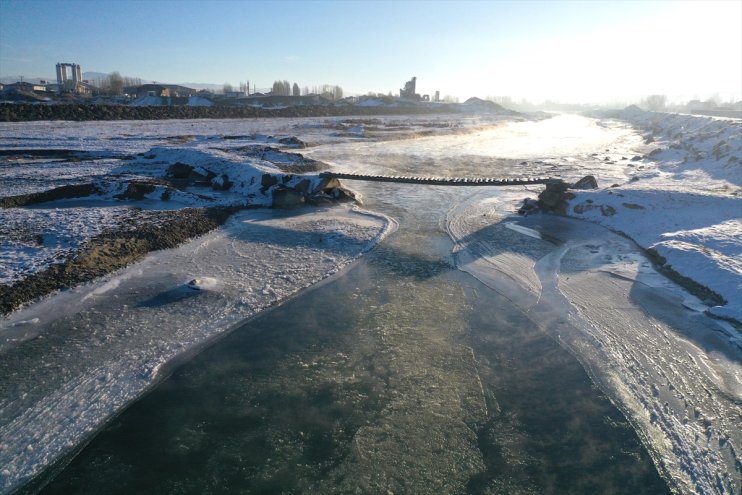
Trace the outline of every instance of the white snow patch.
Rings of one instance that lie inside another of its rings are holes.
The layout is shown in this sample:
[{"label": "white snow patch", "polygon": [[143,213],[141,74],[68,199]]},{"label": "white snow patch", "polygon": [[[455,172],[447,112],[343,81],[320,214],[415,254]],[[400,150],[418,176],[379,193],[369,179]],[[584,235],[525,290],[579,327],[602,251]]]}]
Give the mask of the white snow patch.
[{"label": "white snow patch", "polygon": [[[92,284],[79,287],[16,312],[0,321],[0,336],[16,335],[15,340],[3,342],[0,352],[22,345],[32,339],[45,339],[50,352],[40,357],[36,353],[20,354],[13,364],[14,377],[6,376],[17,393],[0,397],[0,418],[10,418],[0,425],[0,464],[3,468],[0,492],[9,492],[81,443],[124,406],[155,384],[169,363],[184,353],[192,352],[262,310],[276,304],[346,267],[396,227],[387,217],[343,207],[329,209],[317,209],[297,214],[264,209],[239,212],[219,229],[175,249],[153,253],[143,261]],[[34,380],[25,379],[32,372]]]},{"label": "white snow patch", "polygon": [[644,248],[656,250],[675,271],[714,291],[726,300],[726,304],[708,309],[712,314],[742,321],[742,199],[742,122],[687,115],[664,114],[628,109],[616,115],[647,131],[654,141],[651,145],[655,150],[638,163],[642,170],[637,170],[631,181],[616,187],[595,191],[574,191],[577,196],[571,203],[570,214],[591,220],[628,235]]}]

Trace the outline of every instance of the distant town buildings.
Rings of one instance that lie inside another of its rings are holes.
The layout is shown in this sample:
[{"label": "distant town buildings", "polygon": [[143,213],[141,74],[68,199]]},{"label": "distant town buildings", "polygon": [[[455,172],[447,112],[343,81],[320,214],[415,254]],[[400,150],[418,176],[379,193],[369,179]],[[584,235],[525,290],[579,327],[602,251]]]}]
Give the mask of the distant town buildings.
[{"label": "distant town buildings", "polygon": [[143,84],[138,86],[126,87],[123,89],[125,94],[139,98],[150,96],[161,97],[189,97],[197,94],[199,90],[178,85],[164,84]]},{"label": "distant town buildings", "polygon": [[[225,82],[222,91],[216,89],[200,90],[174,84],[149,83],[143,84],[140,78],[123,77],[116,71],[92,81],[83,80],[81,65],[74,63],[56,63],[56,81],[17,76],[17,79],[5,76],[0,84],[0,102],[72,102],[96,104],[172,105],[261,106],[328,105],[332,104],[370,106],[394,105],[398,99],[414,103],[431,101],[438,104],[458,103],[458,99],[447,95],[441,99],[441,91],[435,91],[432,98],[417,93],[417,76],[411,77],[399,91],[399,97],[395,97],[391,91],[387,94],[371,92],[364,96],[343,96],[342,87],[327,85],[299,88],[297,83],[290,85],[288,81],[276,81],[271,91],[258,92],[254,84],[251,92],[249,83],[240,83],[238,91]],[[676,102],[669,103],[665,95],[650,95],[636,103],[642,108],[654,111],[678,112],[738,118],[742,118],[742,101],[723,101],[718,95],[706,100],[693,99],[684,103]],[[525,111],[543,110],[552,111],[575,111],[597,107],[589,104],[563,104],[552,100],[536,104],[523,100],[517,102],[509,96],[489,96],[485,98],[510,110]],[[604,106],[610,108],[630,104],[617,101]],[[477,101],[480,106],[487,102]]]},{"label": "distant town buildings", "polygon": [[[430,101],[429,95],[421,95],[416,92],[416,77],[413,76],[410,80],[406,82],[403,89],[400,89],[400,98],[409,100],[418,101]],[[436,95],[440,94],[437,91]]]},{"label": "distant town buildings", "polygon": [[19,91],[24,92],[42,92],[46,91],[46,86],[41,84],[35,84],[27,82],[18,82],[6,85],[0,89],[7,90]]},{"label": "distant town buildings", "polygon": [[419,100],[421,99],[420,95],[416,93],[416,77],[412,77],[411,79],[404,84],[404,88],[400,90],[400,98],[414,100]]}]

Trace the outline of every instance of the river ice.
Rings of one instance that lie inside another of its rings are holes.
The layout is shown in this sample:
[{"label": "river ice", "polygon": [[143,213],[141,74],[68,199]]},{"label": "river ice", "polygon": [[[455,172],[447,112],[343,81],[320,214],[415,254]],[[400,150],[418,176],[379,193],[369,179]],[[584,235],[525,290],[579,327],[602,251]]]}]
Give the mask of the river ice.
[{"label": "river ice", "polygon": [[[457,265],[512,301],[577,356],[594,379],[621,408],[643,438],[673,488],[682,493],[737,493],[742,483],[740,448],[742,425],[742,344],[738,326],[704,316],[703,312],[741,319],[737,311],[742,287],[738,224],[742,207],[739,186],[741,137],[739,122],[686,116],[658,115],[630,112],[618,115],[639,125],[643,118],[654,123],[657,142],[647,143],[646,135],[634,133],[618,120],[589,121],[577,116],[562,116],[540,123],[516,123],[458,138],[424,138],[408,142],[336,145],[331,151],[318,150],[312,154],[339,167],[352,163],[374,173],[413,174],[429,167],[438,175],[501,175],[514,174],[559,176],[574,180],[591,172],[602,185],[623,185],[578,193],[572,204],[597,205],[573,216],[586,217],[635,238],[640,247],[659,249],[676,270],[723,294],[726,305],[711,307],[658,274],[636,245],[625,238],[581,222],[542,216],[514,220],[511,216],[524,194],[522,188],[504,188],[480,193],[452,206],[446,226],[455,243]],[[679,161],[672,149],[682,148],[698,155],[683,162],[683,173],[673,173]],[[599,204],[618,204],[616,216],[601,215]],[[674,138],[674,144],[661,140],[664,135]]]},{"label": "river ice", "polygon": [[[661,470],[672,480],[672,486],[681,493],[735,493],[740,483],[738,447],[742,444],[739,401],[742,396],[742,349],[730,336],[736,332],[723,321],[713,320],[698,312],[707,309],[701,302],[658,274],[630,240],[569,219],[530,217],[518,220],[516,232],[508,223],[493,224],[492,203],[484,200],[472,202],[450,217],[449,230],[457,243],[457,265],[510,299],[547,332],[575,353],[596,382],[613,398],[644,438]],[[533,231],[542,236],[540,241],[533,240]]]},{"label": "river ice", "polygon": [[[195,351],[241,321],[332,274],[383,238],[394,225],[386,217],[341,208],[293,215],[266,210],[238,213],[221,229],[171,251],[152,254],[144,260],[95,284],[68,291],[12,314],[2,322],[2,332],[10,337],[3,348],[0,412],[0,461],[4,491],[10,489],[86,438],[106,420],[162,377],[162,367]],[[196,292],[187,285],[194,277],[211,281]]]},{"label": "river ice", "polygon": [[[171,251],[152,254],[145,260],[93,284],[57,294],[1,319],[0,446],[0,491],[10,491],[83,442],[105,422],[169,372],[169,368],[257,312],[338,271],[394,229],[393,217],[405,207],[407,197],[425,200],[425,188],[389,186],[373,205],[385,215],[340,208],[289,214],[266,210],[241,212],[220,229]],[[571,351],[634,425],[663,473],[677,490],[704,493],[736,493],[742,482],[740,471],[740,339],[733,327],[684,308],[707,310],[707,306],[656,274],[632,242],[585,223],[542,216],[515,219],[510,217],[525,196],[536,196],[538,187],[489,188],[451,206],[446,227],[455,242],[457,265],[507,297]],[[539,122],[473,118],[303,119],[240,121],[187,121],[132,123],[71,123],[51,129],[48,123],[2,124],[2,147],[62,148],[133,155],[160,148],[160,156],[185,152],[218,158],[232,168],[234,159],[213,148],[275,142],[275,136],[296,136],[311,145],[301,153],[325,162],[338,171],[374,173],[501,176],[548,175],[574,180],[592,173],[602,186],[624,185],[580,194],[573,203],[604,204],[655,174],[663,177],[671,160],[660,153],[633,163],[629,158],[652,151],[641,135],[619,120],[593,120],[577,116],[561,116]],[[666,235],[665,246],[697,246],[677,253],[707,249],[724,255],[705,258],[718,261],[715,279],[724,278],[720,291],[730,303],[712,311],[733,318],[739,303],[738,237],[739,204],[736,154],[739,144],[734,123],[721,124],[724,168],[711,158],[697,167],[713,169],[715,189],[705,192],[695,185],[699,174],[675,174],[671,194],[633,195],[630,203],[654,208],[672,206],[678,190],[693,191],[694,208],[714,210],[708,223],[688,225],[673,215],[641,215],[642,209],[624,207],[632,216],[603,217],[597,208],[585,216],[631,235],[644,247],[654,247],[655,237]],[[110,203],[81,209],[5,210],[6,217],[31,228],[25,242],[3,238],[3,281],[24,276],[95,234],[108,216],[115,223],[118,213]],[[45,170],[51,184],[82,182],[122,165],[108,157],[79,166],[65,162],[30,160],[3,165],[3,195],[32,192],[46,187],[27,179]],[[673,256],[673,269],[690,277],[697,273],[695,257]],[[364,427],[357,437],[383,448],[377,429]],[[654,238],[638,235],[651,225]],[[188,287],[194,279],[201,291]]]}]

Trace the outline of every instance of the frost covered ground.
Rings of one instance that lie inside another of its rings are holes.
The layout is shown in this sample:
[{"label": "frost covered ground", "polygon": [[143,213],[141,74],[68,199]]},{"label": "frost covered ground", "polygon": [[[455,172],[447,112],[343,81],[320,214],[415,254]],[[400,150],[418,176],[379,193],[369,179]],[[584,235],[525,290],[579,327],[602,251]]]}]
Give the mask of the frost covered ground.
[{"label": "frost covered ground", "polygon": [[[80,198],[34,204],[32,208],[0,209],[1,284],[13,283],[71,255],[73,251],[103,232],[115,230],[127,216],[132,216],[131,208],[162,209],[244,205],[269,206],[275,188],[300,186],[311,190],[322,183],[317,174],[325,165],[304,159],[295,152],[322,144],[410,137],[470,131],[497,122],[501,117],[470,117],[451,122],[442,117],[433,116],[424,118],[318,119],[271,119],[211,121],[108,122],[103,126],[96,122],[57,123],[41,122],[0,124],[0,146],[5,152],[0,158],[0,197],[37,193],[61,186],[90,183],[97,189],[95,194]],[[281,179],[281,183],[261,183],[264,174],[271,174]],[[148,183],[133,192],[131,182],[144,182]],[[174,164],[186,165],[177,170],[171,169]]]},{"label": "frost covered ground", "polygon": [[634,107],[610,116],[627,121],[642,131],[646,137],[648,156],[634,162],[635,171],[630,180],[615,187],[592,191],[580,191],[571,203],[570,214],[580,218],[585,218],[628,235],[644,248],[654,250],[673,270],[718,294],[726,302],[709,308],[711,314],[742,322],[742,121],[698,116],[644,112]]}]

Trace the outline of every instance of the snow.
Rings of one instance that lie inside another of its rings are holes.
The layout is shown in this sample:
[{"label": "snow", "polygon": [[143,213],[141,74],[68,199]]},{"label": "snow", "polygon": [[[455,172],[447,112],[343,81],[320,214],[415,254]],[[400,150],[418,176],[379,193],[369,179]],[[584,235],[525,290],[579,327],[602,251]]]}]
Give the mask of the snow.
[{"label": "snow", "polygon": [[108,229],[114,228],[126,221],[136,217],[137,213],[130,208],[120,206],[107,208],[92,208],[73,207],[69,208],[9,209],[0,209],[0,284],[11,284],[51,265],[63,261],[86,241]]},{"label": "snow", "polygon": [[[5,468],[0,480],[0,492],[9,491],[78,444],[124,406],[166,375],[167,366],[178,357],[192,353],[253,315],[338,272],[394,230],[394,222],[381,215],[340,207],[299,213],[280,212],[267,209],[243,211],[233,216],[224,227],[169,251],[153,253],[143,261],[104,278],[100,282],[72,289],[16,312],[0,321],[0,352],[12,357],[12,369],[2,366],[5,384],[16,392],[0,397],[0,464]],[[41,342],[48,351],[42,354],[15,352],[24,343]],[[28,380],[25,373],[34,370],[34,380]]]},{"label": "snow", "polygon": [[[137,215],[132,206],[148,209],[173,209],[187,207],[239,206],[271,206],[273,191],[279,187],[293,187],[306,179],[310,192],[322,182],[318,175],[284,174],[276,165],[301,167],[303,162],[300,155],[270,148],[259,156],[245,156],[241,151],[225,151],[202,145],[201,141],[195,139],[190,147],[155,147],[112,166],[107,159],[99,171],[92,166],[75,167],[67,162],[54,162],[42,165],[31,161],[2,171],[11,179],[3,189],[10,194],[34,192],[69,183],[92,182],[101,192],[87,197],[41,204],[34,208],[0,209],[0,284],[11,284],[64,259],[89,240],[108,229],[112,229]],[[205,178],[212,177],[207,187],[191,187],[181,190],[156,184],[152,191],[144,194],[145,201],[125,203],[120,199],[133,180],[167,179],[169,167],[176,163],[187,164]],[[286,179],[269,187],[262,187],[261,178],[265,173]]]},{"label": "snow", "polygon": [[727,302],[709,308],[710,314],[742,322],[742,203],[742,121],[697,116],[643,112],[633,107],[612,116],[627,121],[645,131],[652,150],[640,161],[636,161],[637,169],[630,181],[615,187],[592,191],[579,191],[571,202],[570,214],[576,217],[588,219],[629,236],[646,249],[654,249],[673,270],[712,290]]},{"label": "snow", "polygon": [[[243,204],[268,205],[270,196],[259,188],[263,173],[282,175],[281,167],[299,165],[278,142],[281,136],[296,136],[311,146],[301,152],[339,171],[422,175],[420,166],[436,170],[435,175],[464,175],[483,170],[492,175],[551,175],[574,181],[591,172],[603,189],[577,192],[568,213],[625,234],[646,249],[655,249],[675,271],[719,293],[728,303],[710,308],[657,273],[631,242],[590,223],[539,215],[501,222],[525,196],[538,194],[538,188],[489,188],[452,209],[447,222],[461,267],[520,305],[538,325],[574,353],[594,380],[630,419],[662,470],[681,492],[729,493],[740,458],[739,413],[742,339],[731,324],[705,317],[702,312],[742,321],[742,205],[740,201],[742,142],[740,121],[628,110],[601,121],[565,115],[540,122],[507,122],[502,116],[418,117],[133,122],[0,124],[1,147],[43,147],[115,152],[132,158],[121,161],[109,158],[73,163],[51,159],[0,163],[2,195],[44,190],[44,184],[97,183],[104,193],[91,198],[0,211],[0,283],[16,280],[59,260],[99,232],[137,214],[133,207],[152,208]],[[395,228],[393,219],[346,208],[285,213],[263,209],[240,212],[224,227],[173,250],[151,254],[146,260],[91,284],[54,295],[0,320],[1,352],[5,358],[24,346],[44,350],[0,361],[11,394],[0,398],[0,491],[9,491],[76,446],[121,408],[166,375],[174,360],[195,351],[248,317],[341,270]],[[157,186],[144,202],[115,200],[133,179],[165,177],[175,162],[187,163],[204,176],[214,175],[210,185],[173,191],[169,201],[161,201],[164,186]],[[403,195],[378,198],[378,204],[403,210],[410,198],[427,198],[425,189],[408,186]],[[244,148],[268,143],[278,150],[256,155]],[[226,179],[236,184],[228,193],[212,188]],[[313,172],[288,179],[290,186],[302,178],[317,179]],[[363,130],[363,140],[347,131]]]}]

